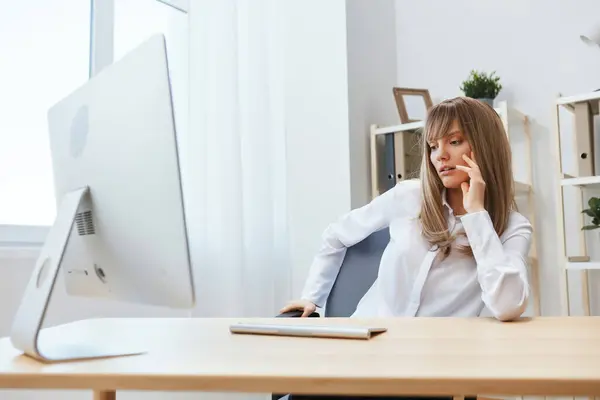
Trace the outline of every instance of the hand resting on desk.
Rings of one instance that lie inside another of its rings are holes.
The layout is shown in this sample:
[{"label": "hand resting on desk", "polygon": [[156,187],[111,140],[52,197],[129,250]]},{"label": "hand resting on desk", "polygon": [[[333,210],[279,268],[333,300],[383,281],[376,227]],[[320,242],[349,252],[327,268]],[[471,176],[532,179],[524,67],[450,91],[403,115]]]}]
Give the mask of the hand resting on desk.
[{"label": "hand resting on desk", "polygon": [[[280,318],[301,318],[304,311],[302,310],[291,310],[293,311],[289,311],[282,313],[279,314],[275,317]],[[316,312],[312,312],[308,317],[320,318],[320,314]]]},{"label": "hand resting on desk", "polygon": [[[299,317],[313,317],[314,315],[319,316],[320,315],[315,313],[316,309],[316,305],[310,301],[304,300],[295,300],[290,302],[280,310],[280,316]],[[293,316],[288,314],[293,311]]]}]

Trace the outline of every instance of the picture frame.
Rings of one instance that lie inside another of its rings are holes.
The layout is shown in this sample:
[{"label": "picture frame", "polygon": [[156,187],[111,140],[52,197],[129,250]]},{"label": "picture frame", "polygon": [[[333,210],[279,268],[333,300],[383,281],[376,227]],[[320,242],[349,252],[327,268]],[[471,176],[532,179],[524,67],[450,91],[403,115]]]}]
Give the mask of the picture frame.
[{"label": "picture frame", "polygon": [[419,96],[423,98],[425,109],[427,112],[433,105],[433,103],[428,89],[411,88],[399,87],[393,87],[393,93],[401,124],[402,123],[407,123],[414,122],[422,120],[420,119],[410,118],[407,110],[405,101],[403,96]]}]

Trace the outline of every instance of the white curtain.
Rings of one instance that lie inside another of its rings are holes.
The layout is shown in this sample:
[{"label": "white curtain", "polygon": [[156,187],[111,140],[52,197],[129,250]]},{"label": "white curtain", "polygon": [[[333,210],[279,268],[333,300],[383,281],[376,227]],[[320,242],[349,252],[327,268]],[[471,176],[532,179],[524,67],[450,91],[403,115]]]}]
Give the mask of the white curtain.
[{"label": "white curtain", "polygon": [[291,286],[286,204],[286,178],[284,84],[284,46],[281,0],[220,0],[216,1],[190,1],[190,86],[190,127],[185,150],[184,176],[198,304],[194,316],[201,317],[272,316],[289,299]]}]

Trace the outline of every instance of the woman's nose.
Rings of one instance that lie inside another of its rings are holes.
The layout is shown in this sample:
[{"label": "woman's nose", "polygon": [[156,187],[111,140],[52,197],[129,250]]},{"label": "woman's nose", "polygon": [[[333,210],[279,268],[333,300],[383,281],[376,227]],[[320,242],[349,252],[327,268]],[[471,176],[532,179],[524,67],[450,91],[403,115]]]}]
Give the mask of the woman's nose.
[{"label": "woman's nose", "polygon": [[448,153],[446,150],[446,146],[440,146],[438,149],[437,159],[440,160],[446,160],[448,157]]}]

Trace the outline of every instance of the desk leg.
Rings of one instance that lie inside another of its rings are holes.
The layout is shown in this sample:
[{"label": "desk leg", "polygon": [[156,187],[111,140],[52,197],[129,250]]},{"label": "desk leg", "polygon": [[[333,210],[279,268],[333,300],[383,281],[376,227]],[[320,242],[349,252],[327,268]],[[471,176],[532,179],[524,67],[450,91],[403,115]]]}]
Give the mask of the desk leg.
[{"label": "desk leg", "polygon": [[95,390],[94,391],[94,395],[93,399],[96,400],[116,400],[116,391]]}]

